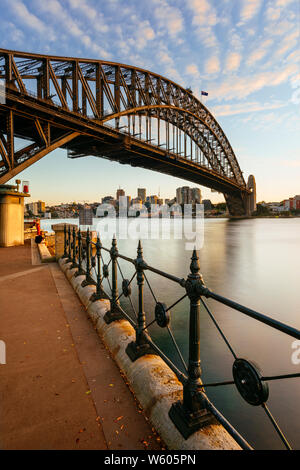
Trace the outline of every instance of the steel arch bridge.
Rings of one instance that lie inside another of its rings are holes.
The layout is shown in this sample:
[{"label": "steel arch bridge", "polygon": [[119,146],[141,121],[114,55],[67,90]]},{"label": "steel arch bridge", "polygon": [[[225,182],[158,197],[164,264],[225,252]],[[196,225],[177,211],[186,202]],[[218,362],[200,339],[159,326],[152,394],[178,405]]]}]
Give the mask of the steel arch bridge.
[{"label": "steel arch bridge", "polygon": [[[136,67],[105,61],[43,55],[0,49],[0,78],[5,88],[0,101],[0,184],[4,183],[58,147],[67,148],[70,159],[91,155],[164,173],[209,187],[224,194],[231,215],[240,216],[249,214],[250,200],[254,192],[246,183],[234,152],[224,132],[214,117],[192,92],[157,74]],[[26,139],[26,146],[17,149],[15,138]]]}]

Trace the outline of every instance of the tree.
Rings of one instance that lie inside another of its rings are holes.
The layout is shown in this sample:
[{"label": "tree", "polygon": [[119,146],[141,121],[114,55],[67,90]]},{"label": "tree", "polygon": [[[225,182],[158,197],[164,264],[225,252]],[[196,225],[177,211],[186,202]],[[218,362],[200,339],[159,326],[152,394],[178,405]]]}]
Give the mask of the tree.
[{"label": "tree", "polygon": [[261,204],[257,204],[257,207],[255,212],[254,215],[259,216],[269,215],[271,214],[270,211],[268,207]]}]

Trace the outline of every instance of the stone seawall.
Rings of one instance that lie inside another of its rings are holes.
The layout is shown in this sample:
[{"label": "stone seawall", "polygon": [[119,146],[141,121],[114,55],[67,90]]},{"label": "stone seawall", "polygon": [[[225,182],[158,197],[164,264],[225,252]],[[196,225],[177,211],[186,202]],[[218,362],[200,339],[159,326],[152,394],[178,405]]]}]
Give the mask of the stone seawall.
[{"label": "stone seawall", "polygon": [[81,287],[84,276],[75,277],[76,269],[70,269],[71,264],[61,257],[58,263],[68,279],[85,307],[88,315],[102,340],[107,347],[118,366],[127,379],[130,388],[144,410],[152,425],[170,450],[240,450],[239,446],[222,425],[216,421],[193,434],[186,441],[180,434],[169,417],[168,413],[173,403],[182,399],[182,385],[173,372],[164,362],[161,358],[155,355],[146,355],[132,362],[126,353],[126,346],[135,339],[135,331],[127,320],[121,320],[106,324],[103,318],[105,314],[110,308],[109,300],[90,301],[90,297],[96,291],[94,286]]}]

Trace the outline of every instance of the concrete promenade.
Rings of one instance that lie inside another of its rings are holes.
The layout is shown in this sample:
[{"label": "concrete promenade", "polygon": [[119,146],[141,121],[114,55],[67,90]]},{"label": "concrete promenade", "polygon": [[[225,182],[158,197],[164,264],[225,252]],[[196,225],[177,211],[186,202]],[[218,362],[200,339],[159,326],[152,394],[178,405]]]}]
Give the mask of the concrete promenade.
[{"label": "concrete promenade", "polygon": [[0,449],[95,449],[106,450],[161,449],[160,439],[153,432],[111,357],[96,333],[91,322],[87,318],[84,308],[56,263],[40,264],[35,244],[28,240],[23,247],[0,248],[0,339],[6,343],[6,364],[0,364]]}]

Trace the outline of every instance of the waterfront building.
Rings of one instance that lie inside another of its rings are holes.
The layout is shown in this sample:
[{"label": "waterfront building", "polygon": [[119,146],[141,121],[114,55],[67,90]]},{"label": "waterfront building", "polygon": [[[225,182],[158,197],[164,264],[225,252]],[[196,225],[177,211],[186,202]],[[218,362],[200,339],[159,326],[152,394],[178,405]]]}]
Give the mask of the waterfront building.
[{"label": "waterfront building", "polygon": [[191,202],[195,204],[201,204],[202,200],[201,190],[198,188],[192,188],[192,200]]},{"label": "waterfront building", "polygon": [[300,195],[296,195],[294,198],[293,203],[293,209],[298,210],[300,210]]},{"label": "waterfront building", "polygon": [[119,188],[116,193],[116,198],[118,201],[120,197],[125,196],[125,191],[123,189]]},{"label": "waterfront building", "polygon": [[143,203],[142,199],[140,198],[142,197],[139,197],[132,199],[132,205],[136,205],[134,206],[141,208]]},{"label": "waterfront building", "polygon": [[176,193],[176,200],[178,204],[200,204],[202,200],[201,190],[198,188],[191,188],[187,186],[183,186],[185,187],[177,188]]},{"label": "waterfront building", "polygon": [[211,211],[212,209],[212,205],[211,200],[207,199],[203,200],[202,202],[204,206],[204,210],[207,211]]},{"label": "waterfront building", "polygon": [[[150,205],[151,204],[158,204],[158,197],[155,195],[151,195],[149,198]],[[148,198],[147,199],[148,201]]]},{"label": "waterfront building", "polygon": [[34,216],[38,216],[39,214],[43,214],[45,211],[45,202],[39,200],[39,201],[26,204],[26,209],[27,211],[32,213]]},{"label": "waterfront building", "polygon": [[112,203],[114,202],[114,198],[111,196],[104,196],[106,197],[102,198],[102,204]]},{"label": "waterfront building", "polygon": [[176,199],[179,205],[180,204],[188,204],[191,198],[191,189],[187,186],[183,186],[185,187],[177,188],[176,193]]},{"label": "waterfront building", "polygon": [[37,202],[34,202],[26,204],[26,208],[28,212],[30,212],[35,216],[37,216],[39,211],[38,210],[38,204]]},{"label": "waterfront building", "polygon": [[39,200],[37,203],[38,207],[38,212],[40,213],[44,213],[45,211],[45,202]]},{"label": "waterfront building", "polygon": [[283,201],[284,207],[286,211],[293,210],[300,210],[300,195],[296,195],[296,196],[290,198]]},{"label": "waterfront building", "polygon": [[143,204],[144,202],[145,204],[146,198],[146,189],[144,188],[138,188],[137,190],[137,194],[138,198],[140,198]]}]

